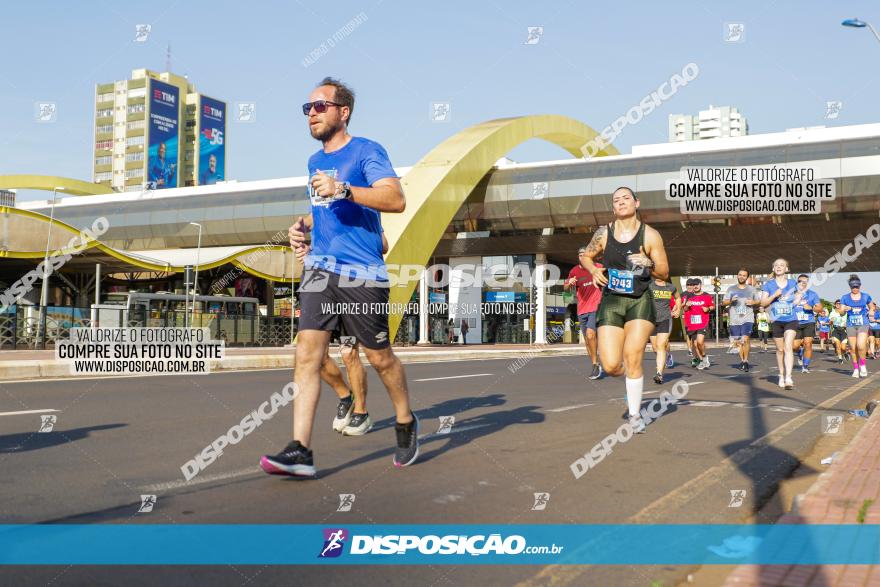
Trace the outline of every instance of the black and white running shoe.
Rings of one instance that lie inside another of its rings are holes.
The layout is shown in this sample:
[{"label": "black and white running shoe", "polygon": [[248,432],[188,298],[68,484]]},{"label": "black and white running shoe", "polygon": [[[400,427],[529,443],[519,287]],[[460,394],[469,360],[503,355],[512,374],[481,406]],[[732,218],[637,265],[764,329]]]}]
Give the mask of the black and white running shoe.
[{"label": "black and white running shoe", "polygon": [[341,432],[347,427],[351,419],[353,411],[353,397],[350,393],[347,398],[340,398],[337,406],[336,413],[332,425],[334,431]]},{"label": "black and white running shoe", "polygon": [[265,455],[261,457],[260,465],[264,472],[269,474],[288,475],[298,477],[314,477],[316,473],[313,461],[313,452],[294,439],[281,452],[275,455]]},{"label": "black and white running shoe", "polygon": [[416,415],[412,413],[413,419],[410,423],[406,424],[395,423],[395,430],[397,442],[397,446],[393,460],[394,467],[404,467],[410,465],[417,459],[419,452],[419,443],[418,439],[419,425],[419,421]]},{"label": "black and white running shoe", "polygon": [[345,436],[360,436],[365,434],[371,430],[373,426],[373,423],[368,413],[352,413],[349,424],[340,432]]}]

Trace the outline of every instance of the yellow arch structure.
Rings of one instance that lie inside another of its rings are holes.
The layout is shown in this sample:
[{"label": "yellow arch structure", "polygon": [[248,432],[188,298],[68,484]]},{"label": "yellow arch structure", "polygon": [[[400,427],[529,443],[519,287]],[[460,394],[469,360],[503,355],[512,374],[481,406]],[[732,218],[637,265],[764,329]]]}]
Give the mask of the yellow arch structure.
[{"label": "yellow arch structure", "polygon": [[[424,156],[401,180],[407,196],[407,208],[402,214],[383,214],[383,226],[391,248],[385,260],[390,264],[415,264],[424,266],[455,214],[478,183],[500,158],[526,140],[537,138],[552,142],[577,157],[583,157],[588,143],[598,136],[594,129],[572,118],[556,115],[535,115],[492,120],[470,127],[447,139]],[[112,194],[112,190],[100,184],[56,176],[20,175],[0,176],[0,188],[36,189],[49,191],[62,186],[65,194],[74,195]],[[92,240],[88,245],[135,266],[152,271],[183,271],[182,267],[150,263]],[[267,275],[244,265],[242,257],[262,247],[254,247],[200,268],[205,269],[229,262],[254,275],[278,281],[288,281],[284,277]],[[418,282],[412,281],[390,289],[390,302],[397,304],[408,303]],[[0,257],[27,258],[41,258],[44,253],[39,251],[15,252],[0,250]],[[13,208],[0,208],[0,213],[18,214],[49,222],[48,216]],[[389,316],[390,336],[392,341],[402,319],[402,314],[393,313]],[[620,154],[613,146],[607,145],[595,154],[599,156]],[[53,224],[73,234],[79,234],[78,230],[55,219]],[[273,246],[276,250],[289,251],[289,247]]]},{"label": "yellow arch structure", "polygon": [[57,176],[31,175],[0,175],[0,189],[30,189],[48,191],[52,191],[56,188],[63,188],[63,194],[80,196],[110,194],[114,193],[112,189],[105,185],[75,179]]},{"label": "yellow arch structure", "polygon": [[[597,131],[572,118],[556,115],[535,115],[492,120],[470,127],[447,139],[428,153],[401,179],[407,198],[407,208],[402,214],[383,214],[382,222],[390,247],[386,262],[390,264],[409,264],[426,265],[433,250],[456,213],[477,184],[500,158],[527,139],[540,138],[558,145],[576,157],[583,157],[586,152],[586,145],[597,136]],[[392,304],[408,303],[418,282],[412,281],[390,289],[390,300]],[[390,340],[394,339],[403,315],[392,312],[389,316]],[[613,146],[609,145],[598,152],[598,156],[620,154]]]}]

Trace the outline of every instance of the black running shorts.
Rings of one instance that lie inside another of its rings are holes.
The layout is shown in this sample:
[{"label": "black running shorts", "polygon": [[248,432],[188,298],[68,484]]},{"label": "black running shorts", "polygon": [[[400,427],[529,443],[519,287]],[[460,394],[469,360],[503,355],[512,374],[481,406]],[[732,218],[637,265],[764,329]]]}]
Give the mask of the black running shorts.
[{"label": "black running shorts", "polygon": [[797,330],[796,339],[815,338],[815,323],[808,323],[804,324],[798,324]]},{"label": "black running shorts", "polygon": [[784,333],[790,330],[797,331],[798,327],[798,320],[793,320],[788,322],[783,322],[775,321],[771,323],[771,333],[773,338],[784,338]]},{"label": "black running shorts", "polygon": [[301,314],[299,325],[299,330],[316,330],[332,332],[342,327],[347,335],[353,336],[364,346],[371,349],[380,349],[390,347],[388,313],[389,289],[370,282],[348,287],[340,287],[338,274],[318,269],[307,269],[304,273],[300,288]]}]

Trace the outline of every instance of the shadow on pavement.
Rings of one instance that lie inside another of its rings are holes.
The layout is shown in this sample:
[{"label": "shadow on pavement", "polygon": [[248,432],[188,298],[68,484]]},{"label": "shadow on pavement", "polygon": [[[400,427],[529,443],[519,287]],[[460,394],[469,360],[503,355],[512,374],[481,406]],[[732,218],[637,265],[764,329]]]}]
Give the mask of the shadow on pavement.
[{"label": "shadow on pavement", "polygon": [[12,454],[48,448],[83,439],[89,436],[93,432],[117,428],[127,426],[127,424],[118,423],[64,430],[54,430],[50,432],[36,432],[18,433],[0,436],[0,454]]},{"label": "shadow on pavement", "polygon": [[[506,400],[503,394],[492,394],[478,397],[462,397],[444,401],[424,409],[413,408],[424,426],[426,420],[453,415],[472,409],[495,407],[505,404]],[[393,427],[395,420],[394,416],[376,422],[373,427],[374,431]]]},{"label": "shadow on pavement", "polygon": [[[524,406],[511,410],[500,410],[456,421],[450,433],[439,434],[427,431],[426,426],[430,421],[426,416],[430,410],[416,412],[420,419],[420,455],[418,461],[420,465],[455,448],[465,445],[478,438],[488,436],[513,425],[542,423],[545,419],[545,415],[537,411],[541,406]],[[393,453],[393,447],[388,447],[329,469],[321,470],[320,477],[325,478],[339,471],[381,458],[389,458]],[[435,442],[445,440],[445,444],[429,452],[425,450],[433,447]],[[448,404],[453,402],[444,402],[438,405]],[[441,415],[450,415],[446,412]]]},{"label": "shadow on pavement", "polygon": [[[777,520],[769,517],[774,512],[786,512],[778,486],[779,481],[788,477],[801,463],[796,456],[770,444],[750,445],[770,432],[762,410],[749,410],[750,426],[749,438],[726,444],[721,447],[725,454],[732,459],[742,475],[748,478],[749,487],[729,487],[730,497],[729,507],[750,507],[752,516],[758,524],[774,524]],[[730,544],[716,545],[715,554],[730,557],[732,565],[738,563],[738,558],[743,558],[760,545],[758,537],[730,536]],[[764,399],[778,398],[805,404],[801,399],[758,388],[754,379],[740,382],[747,387],[748,405],[756,405]],[[777,584],[776,565],[758,565],[757,584]],[[803,560],[815,560],[815,549],[811,543],[803,544],[800,553]],[[820,568],[809,585],[820,587],[829,585]],[[771,514],[761,514],[763,509]],[[812,468],[806,470],[810,473],[815,472]]]}]

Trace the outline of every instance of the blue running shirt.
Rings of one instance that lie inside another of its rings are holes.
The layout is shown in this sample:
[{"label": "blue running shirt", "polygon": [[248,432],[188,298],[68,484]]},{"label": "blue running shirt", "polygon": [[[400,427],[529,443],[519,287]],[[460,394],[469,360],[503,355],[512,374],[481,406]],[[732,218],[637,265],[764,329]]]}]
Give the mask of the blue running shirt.
[{"label": "blue running shirt", "polygon": [[[322,269],[358,279],[384,281],[388,280],[382,253],[382,232],[380,212],[348,200],[335,200],[324,206],[325,199],[316,196],[311,198],[311,210],[313,217],[312,248],[306,262],[306,267]],[[369,187],[381,179],[397,177],[385,149],[376,142],[360,137],[352,137],[348,144],[332,153],[326,153],[321,149],[311,156],[308,161],[309,181],[318,170],[335,177],[338,182],[348,181],[352,187]],[[308,189],[311,196],[310,183]]]}]

